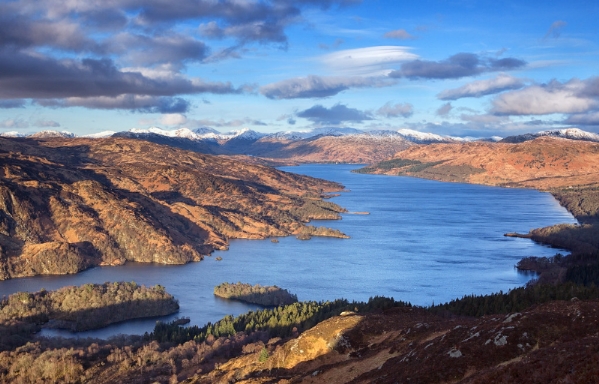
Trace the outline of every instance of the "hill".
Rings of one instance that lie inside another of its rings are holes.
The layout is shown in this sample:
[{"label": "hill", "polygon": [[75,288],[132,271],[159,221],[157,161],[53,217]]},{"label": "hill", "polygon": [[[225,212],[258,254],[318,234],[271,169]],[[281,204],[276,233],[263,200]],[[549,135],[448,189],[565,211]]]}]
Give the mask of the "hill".
[{"label": "hill", "polygon": [[303,163],[332,162],[370,164],[387,158],[399,151],[407,148],[413,144],[399,135],[393,136],[389,135],[385,136],[365,134],[356,134],[343,136],[318,136],[297,140],[278,139],[267,137],[257,140],[244,148],[245,153],[265,159],[282,160]]},{"label": "hill", "polygon": [[[517,289],[511,292],[475,297],[467,297],[433,308],[414,307],[408,304],[378,297],[366,303],[349,303],[343,299],[325,303],[305,302],[248,313],[235,318],[228,316],[204,327],[179,327],[178,321],[168,324],[158,322],[154,332],[141,337],[121,337],[108,340],[38,338],[22,346],[0,353],[0,379],[4,382],[40,382],[143,383],[150,382],[223,383],[387,383],[406,382],[429,383],[545,383],[550,382],[595,383],[599,377],[598,355],[599,305],[597,287],[561,286],[541,286]],[[469,314],[472,310],[481,312],[477,317]]]},{"label": "hill", "polygon": [[224,157],[205,155],[139,140],[120,138],[95,139],[73,138],[34,139],[0,138],[0,258],[0,279],[32,275],[74,273],[96,265],[117,265],[129,261],[177,264],[200,260],[216,249],[226,249],[231,238],[262,239],[267,237],[300,234],[343,236],[340,232],[313,229],[304,224],[313,219],[337,219],[344,209],[322,199],[324,193],[342,189],[339,184],[283,172],[269,167],[238,162]]},{"label": "hill", "polygon": [[505,143],[472,142],[456,144],[434,144],[426,146],[414,146],[398,153],[392,159],[363,170],[366,172],[397,175],[404,175],[420,177],[443,181],[463,182],[501,186],[534,188],[544,190],[579,185],[590,185],[598,182],[599,158],[599,143],[584,141],[577,141],[548,137],[540,137],[534,140],[516,144]]}]

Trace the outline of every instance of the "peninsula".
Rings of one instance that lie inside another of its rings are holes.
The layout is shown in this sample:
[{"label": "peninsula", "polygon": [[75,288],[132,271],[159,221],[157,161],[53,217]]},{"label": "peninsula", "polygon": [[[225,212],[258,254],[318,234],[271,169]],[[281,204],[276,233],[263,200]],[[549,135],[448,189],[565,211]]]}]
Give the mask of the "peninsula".
[{"label": "peninsula", "polygon": [[265,166],[239,162],[226,157],[206,155],[140,140],[121,138],[98,139],[60,138],[40,139],[0,138],[0,250],[0,279],[47,274],[62,274],[75,273],[97,265],[119,265],[127,261],[179,264],[200,260],[214,250],[227,249],[229,240],[234,238],[253,239],[293,235],[346,237],[338,231],[305,225],[311,220],[339,218],[344,209],[323,199],[327,193],[342,190],[343,186],[332,182],[284,172]]}]

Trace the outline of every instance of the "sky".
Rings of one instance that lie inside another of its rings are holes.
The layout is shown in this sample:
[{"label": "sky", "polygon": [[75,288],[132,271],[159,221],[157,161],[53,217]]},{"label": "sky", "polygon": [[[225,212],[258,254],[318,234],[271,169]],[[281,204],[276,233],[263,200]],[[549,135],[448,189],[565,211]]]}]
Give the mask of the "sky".
[{"label": "sky", "polygon": [[410,129],[444,135],[476,137],[502,136],[573,127],[599,134],[599,1],[585,1],[361,0],[0,0],[0,133],[14,131],[25,134],[48,129],[71,132],[78,135],[154,127],[168,129],[209,127],[224,132],[246,128],[261,132],[302,131],[322,127],[348,127],[369,130]]}]

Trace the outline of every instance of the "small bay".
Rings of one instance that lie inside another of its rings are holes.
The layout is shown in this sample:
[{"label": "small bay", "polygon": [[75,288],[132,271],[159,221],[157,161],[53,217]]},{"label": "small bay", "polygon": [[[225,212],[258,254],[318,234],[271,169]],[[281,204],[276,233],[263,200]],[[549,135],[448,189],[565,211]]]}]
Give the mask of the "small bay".
[{"label": "small bay", "polygon": [[[180,316],[189,316],[192,324],[202,325],[209,321],[215,321],[228,314],[236,315],[259,307],[213,297],[213,287],[223,282],[243,282],[266,285],[277,285],[297,294],[299,300],[331,300],[337,298],[363,301],[372,296],[389,296],[419,305],[444,302],[468,294],[484,294],[513,288],[524,284],[533,276],[520,273],[513,266],[525,256],[551,256],[559,251],[524,239],[503,237],[506,232],[527,232],[531,229],[559,223],[576,223],[575,219],[548,194],[532,190],[503,188],[433,181],[406,177],[355,174],[350,172],[358,165],[316,164],[281,169],[340,182],[349,190],[330,200],[353,212],[369,212],[369,214],[343,214],[343,220],[317,221],[311,224],[336,228],[349,235],[350,239],[315,238],[304,242],[293,237],[280,238],[279,242],[248,240],[232,240],[228,251],[216,252],[202,262],[179,266],[128,263],[124,266],[95,268],[76,275],[33,277],[0,282],[0,296],[22,291],[53,290],[63,286],[110,281],[133,281],[147,285],[161,284],[180,301],[181,311],[176,315],[161,319],[168,320]],[[100,330],[78,333],[78,337],[106,337],[121,333],[140,334],[153,329],[155,318],[117,324]],[[43,330],[44,335],[73,336],[68,332]]]}]

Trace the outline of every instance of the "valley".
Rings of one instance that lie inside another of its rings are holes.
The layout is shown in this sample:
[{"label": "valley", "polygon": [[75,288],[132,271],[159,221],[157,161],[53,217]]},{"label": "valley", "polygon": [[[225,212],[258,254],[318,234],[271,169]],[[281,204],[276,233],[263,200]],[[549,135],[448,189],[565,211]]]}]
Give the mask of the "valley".
[{"label": "valley", "polygon": [[[110,382],[184,381],[191,383],[232,382],[393,382],[399,380],[476,383],[500,380],[526,382],[536,366],[553,366],[552,370],[529,381],[572,377],[571,366],[556,358],[556,350],[569,361],[576,361],[576,377],[591,380],[599,375],[595,365],[596,350],[585,346],[594,345],[598,291],[583,286],[595,281],[592,274],[581,279],[580,270],[595,271],[593,250],[556,239],[572,239],[543,228],[531,231],[531,238],[571,249],[574,255],[550,261],[553,266],[542,273],[538,284],[505,293],[465,297],[447,303],[423,307],[381,298],[366,302],[295,303],[310,309],[300,324],[280,314],[303,312],[282,306],[272,310],[276,320],[254,328],[229,317],[199,330],[199,338],[191,335],[197,327],[182,328],[177,324],[156,327],[152,335],[93,341],[21,340],[30,343],[0,353],[1,376],[12,381],[28,377],[48,380]],[[345,209],[322,198],[343,188],[340,184],[279,171],[264,166],[186,151],[135,139],[56,139],[13,139],[3,143],[4,251],[6,277],[46,273],[73,273],[95,265],[117,265],[129,260],[179,264],[199,259],[216,249],[227,249],[229,238],[261,239],[274,236],[346,235],[339,231],[305,226],[310,219],[338,219]],[[357,171],[429,178],[437,180],[549,190],[583,225],[554,226],[560,231],[590,231],[593,240],[597,210],[592,179],[598,144],[540,137],[520,144],[484,143],[413,145],[387,160]],[[127,258],[128,249],[134,249],[140,256]],[[143,231],[127,233],[124,226]],[[26,374],[25,363],[33,367]]]}]

